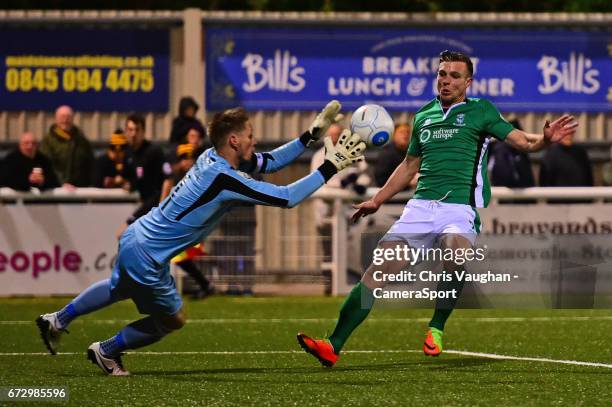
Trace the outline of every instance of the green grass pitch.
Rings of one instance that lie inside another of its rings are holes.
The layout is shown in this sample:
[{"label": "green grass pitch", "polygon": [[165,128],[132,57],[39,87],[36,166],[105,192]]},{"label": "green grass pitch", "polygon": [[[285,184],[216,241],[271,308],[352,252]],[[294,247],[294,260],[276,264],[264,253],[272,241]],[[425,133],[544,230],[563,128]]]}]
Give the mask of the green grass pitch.
[{"label": "green grass pitch", "polygon": [[[444,349],[510,356],[544,358],[552,361],[506,360],[456,353],[445,353],[437,358],[426,358],[420,351],[431,310],[376,309],[349,341],[338,364],[332,369],[325,369],[296,345],[295,334],[300,330],[313,335],[322,335],[332,330],[341,298],[248,298],[214,297],[203,301],[185,303],[190,320],[184,329],[169,336],[159,343],[124,356],[124,363],[133,375],[129,377],[107,377],[86,359],[85,350],[90,343],[111,336],[128,321],[139,318],[133,304],[127,301],[82,318],[73,323],[63,341],[60,356],[40,355],[45,351],[34,323],[37,314],[58,309],[67,298],[0,299],[0,387],[24,386],[35,387],[63,386],[69,388],[71,405],[343,405],[417,405],[421,406],[472,405],[495,406],[518,405],[610,405],[612,398],[612,310],[458,310],[447,323]],[[556,363],[560,360],[595,362],[597,366]]]}]

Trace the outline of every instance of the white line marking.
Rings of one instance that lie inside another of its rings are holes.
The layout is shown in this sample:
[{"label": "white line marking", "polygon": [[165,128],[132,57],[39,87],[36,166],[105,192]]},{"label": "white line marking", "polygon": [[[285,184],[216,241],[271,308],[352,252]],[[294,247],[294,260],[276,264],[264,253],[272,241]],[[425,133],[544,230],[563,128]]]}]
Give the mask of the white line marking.
[{"label": "white line marking", "polygon": [[507,360],[532,361],[537,362],[552,363],[574,365],[582,366],[601,367],[612,369],[612,364],[567,360],[561,360],[545,358],[527,357],[510,356],[494,354],[453,350],[446,350],[443,352],[468,356],[473,356],[485,358]]},{"label": "white line marking", "polygon": [[[188,319],[187,322],[191,324],[229,324],[234,323],[238,324],[249,323],[306,323],[335,322],[337,318],[208,318],[206,319]],[[494,322],[545,322],[568,321],[579,321],[612,320],[612,316],[561,316],[557,317],[459,317],[453,318],[453,321]],[[373,318],[366,320],[366,323],[429,322],[430,318],[421,317],[423,318]],[[133,320],[114,319],[96,320],[85,320],[79,319],[71,323],[102,324],[124,324],[133,322]],[[12,321],[8,320],[0,321],[0,325],[29,325],[34,324],[34,320],[31,321],[17,320]]]},{"label": "white line marking", "polygon": [[[594,367],[600,367],[612,369],[612,364],[569,360],[561,360],[546,358],[513,356],[456,350],[445,350],[444,353],[500,360],[509,360],[526,361],[561,364]],[[194,351],[172,352],[153,352],[149,351],[137,352],[126,352],[130,355],[141,356],[166,356],[189,355],[260,355],[283,354],[302,354],[305,352],[296,350],[282,351],[273,351]],[[378,354],[409,353],[421,353],[421,351],[415,350],[350,350],[342,353],[353,354]],[[14,352],[10,353],[0,353],[0,356],[50,356],[48,353],[38,352],[27,353],[23,352]],[[65,356],[75,356],[84,355],[84,352],[61,352],[56,355]]]}]

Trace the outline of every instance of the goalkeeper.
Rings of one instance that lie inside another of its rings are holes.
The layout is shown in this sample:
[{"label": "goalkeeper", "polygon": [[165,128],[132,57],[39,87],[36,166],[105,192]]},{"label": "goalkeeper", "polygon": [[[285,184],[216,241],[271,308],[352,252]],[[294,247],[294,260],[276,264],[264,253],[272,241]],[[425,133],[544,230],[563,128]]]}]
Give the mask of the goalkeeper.
[{"label": "goalkeeper", "polygon": [[237,203],[242,202],[290,208],[300,203],[318,189],[337,172],[363,159],[365,144],[346,129],[335,147],[329,138],[325,139],[326,153],[324,162],[317,170],[287,186],[279,186],[252,179],[249,173],[269,173],[277,171],[288,165],[304,152],[306,147],[326,133],[329,126],[340,119],[340,104],[333,100],[318,115],[308,130],[298,138],[270,152],[254,153],[256,143],[247,112],[239,107],[216,114],[208,128],[213,146],[200,155],[196,163],[160,205],[128,227],[121,237],[117,259],[110,279],[103,280],[88,288],[59,311],[42,315],[36,320],[43,341],[52,354],[56,353],[61,335],[73,319],[131,297],[140,312],[148,316],[126,326],[114,336],[106,340],[93,343],[88,349],[88,359],[109,375],[128,375],[121,362],[121,352],[155,343],[171,332],[181,328],[186,321],[181,298],[176,289],[168,264],[175,255],[199,242],[212,231],[224,215]]}]

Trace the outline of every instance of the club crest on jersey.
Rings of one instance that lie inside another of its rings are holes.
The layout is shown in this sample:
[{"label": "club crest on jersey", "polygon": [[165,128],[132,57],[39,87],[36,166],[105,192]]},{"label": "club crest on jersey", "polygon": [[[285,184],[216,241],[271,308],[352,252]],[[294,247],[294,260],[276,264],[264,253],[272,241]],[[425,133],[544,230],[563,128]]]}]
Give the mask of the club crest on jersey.
[{"label": "club crest on jersey", "polygon": [[461,113],[456,116],[454,124],[456,126],[465,126],[465,115],[462,113]]},{"label": "club crest on jersey", "polygon": [[432,121],[431,118],[427,118],[424,122],[423,125],[426,126],[430,124],[431,124]]}]

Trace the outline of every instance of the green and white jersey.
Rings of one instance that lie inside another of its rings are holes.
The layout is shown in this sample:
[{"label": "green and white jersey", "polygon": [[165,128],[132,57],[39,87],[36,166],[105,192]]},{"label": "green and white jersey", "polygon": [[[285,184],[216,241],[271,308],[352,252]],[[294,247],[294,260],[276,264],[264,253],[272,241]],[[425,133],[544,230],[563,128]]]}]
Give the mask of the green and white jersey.
[{"label": "green and white jersey", "polygon": [[450,107],[445,114],[438,99],[434,99],[418,111],[415,116],[412,135],[408,150],[409,155],[421,157],[420,174],[414,198],[430,200],[441,200],[447,203],[465,204],[474,207],[486,207],[490,199],[490,185],[487,173],[488,146],[492,136],[503,141],[514,127],[506,121],[492,103],[485,99],[469,98]]}]

